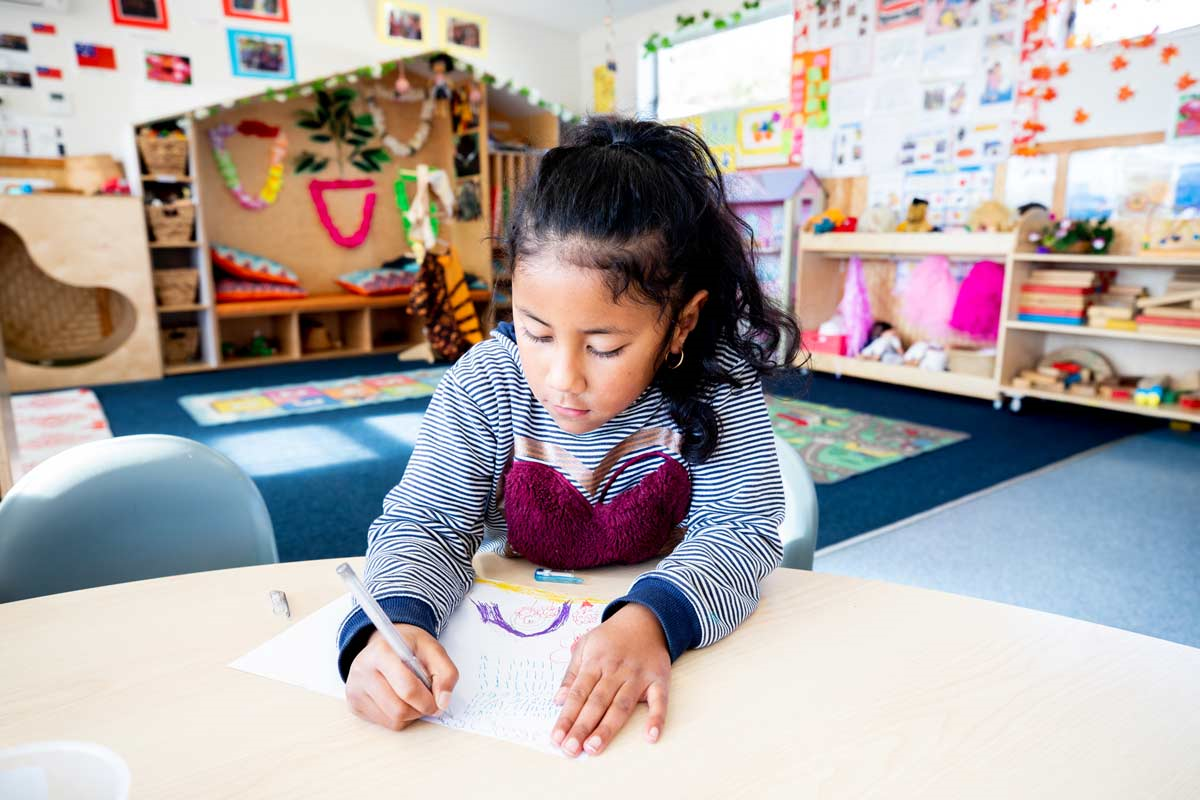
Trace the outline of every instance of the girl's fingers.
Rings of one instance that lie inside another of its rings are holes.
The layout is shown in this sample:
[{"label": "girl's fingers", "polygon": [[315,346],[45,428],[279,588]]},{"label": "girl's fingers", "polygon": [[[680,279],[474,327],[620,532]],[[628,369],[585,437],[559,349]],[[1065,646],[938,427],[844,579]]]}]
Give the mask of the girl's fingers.
[{"label": "girl's fingers", "polygon": [[395,730],[401,730],[420,716],[420,712],[401,700],[394,691],[389,681],[383,674],[377,672],[364,680],[363,687],[379,718],[371,720],[385,727]]},{"label": "girl's fingers", "polygon": [[563,711],[555,725],[551,737],[553,742],[556,746],[562,744],[568,731],[575,722],[580,711],[590,696],[594,687],[601,677],[599,671],[593,667],[582,669],[567,690],[563,704]]},{"label": "girl's fingers", "polygon": [[625,724],[635,708],[642,693],[640,686],[634,683],[626,682],[620,687],[603,717],[593,732],[584,742],[584,751],[592,755],[600,754]]},{"label": "girl's fingers", "polygon": [[657,681],[649,685],[646,691],[646,697],[649,711],[646,732],[646,739],[653,743],[659,739],[665,722],[668,702],[668,685],[666,681]]},{"label": "girl's fingers", "polygon": [[433,690],[432,695],[438,710],[444,710],[449,706],[451,694],[459,679],[458,670],[442,646],[433,638],[420,638],[414,652],[430,674]]},{"label": "girl's fingers", "polygon": [[389,651],[385,653],[380,653],[377,659],[377,668],[398,698],[422,715],[432,715],[438,713],[438,706],[431,691],[427,689],[413,671],[393,652]]},{"label": "girl's fingers", "polygon": [[562,746],[567,755],[575,756],[579,754],[597,726],[608,710],[623,683],[621,678],[610,675],[604,677],[595,684],[569,732],[565,737]]},{"label": "girl's fingers", "polygon": [[571,658],[566,670],[563,680],[558,690],[555,695],[553,702],[557,705],[562,705],[565,701],[567,693],[575,681],[577,677],[581,649],[577,644],[571,648]]}]

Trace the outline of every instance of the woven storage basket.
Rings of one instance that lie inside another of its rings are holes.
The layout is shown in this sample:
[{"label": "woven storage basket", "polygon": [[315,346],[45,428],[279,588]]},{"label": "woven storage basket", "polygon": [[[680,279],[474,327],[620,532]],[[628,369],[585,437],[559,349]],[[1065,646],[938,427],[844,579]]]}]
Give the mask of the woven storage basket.
[{"label": "woven storage basket", "polygon": [[138,148],[146,167],[148,174],[183,176],[187,174],[188,143],[187,139],[174,137],[164,138],[148,135],[138,135],[137,140]]},{"label": "woven storage basket", "polygon": [[173,269],[157,269],[153,271],[153,279],[155,292],[159,306],[175,306],[193,304],[196,299],[199,277],[199,270],[192,268],[177,268]]},{"label": "woven storage basket", "polygon": [[199,341],[199,331],[197,327],[178,327],[161,330],[160,334],[164,360],[168,364],[179,364],[186,363],[194,359],[197,353]]},{"label": "woven storage basket", "polygon": [[195,204],[189,200],[180,200],[159,206],[146,205],[149,226],[157,243],[175,243],[186,244],[192,240],[192,232],[195,216]]}]

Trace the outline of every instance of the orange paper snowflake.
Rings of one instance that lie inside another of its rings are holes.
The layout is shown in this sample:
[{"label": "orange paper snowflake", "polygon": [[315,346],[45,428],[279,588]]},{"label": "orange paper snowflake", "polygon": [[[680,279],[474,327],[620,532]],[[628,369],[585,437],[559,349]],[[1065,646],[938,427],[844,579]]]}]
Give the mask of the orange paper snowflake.
[{"label": "orange paper snowflake", "polygon": [[1047,87],[1041,98],[1045,101],[1050,101],[1054,100],[1057,96],[1056,90],[1052,87]]},{"label": "orange paper snowflake", "polygon": [[1068,75],[1070,71],[1070,67],[1068,62],[1064,61],[1059,64],[1056,70],[1057,76],[1064,76]]},{"label": "orange paper snowflake", "polygon": [[1178,56],[1179,52],[1178,47],[1173,44],[1169,44],[1160,53],[1162,64],[1169,64],[1172,58]]},{"label": "orange paper snowflake", "polygon": [[1179,91],[1185,91],[1197,83],[1197,80],[1192,77],[1189,72],[1185,72],[1183,76],[1180,77],[1176,84]]},{"label": "orange paper snowflake", "polygon": [[1035,80],[1049,80],[1051,77],[1051,69],[1047,66],[1039,66],[1031,70],[1031,77]]},{"label": "orange paper snowflake", "polygon": [[1127,85],[1123,85],[1118,92],[1117,99],[1121,102],[1126,102],[1134,96],[1135,92]]},{"label": "orange paper snowflake", "polygon": [[1111,60],[1110,64],[1113,71],[1119,71],[1128,67],[1129,63],[1123,56],[1117,55]]},{"label": "orange paper snowflake", "polygon": [[1074,117],[1074,122],[1077,124],[1083,124],[1087,122],[1090,117],[1083,108],[1077,108]]}]

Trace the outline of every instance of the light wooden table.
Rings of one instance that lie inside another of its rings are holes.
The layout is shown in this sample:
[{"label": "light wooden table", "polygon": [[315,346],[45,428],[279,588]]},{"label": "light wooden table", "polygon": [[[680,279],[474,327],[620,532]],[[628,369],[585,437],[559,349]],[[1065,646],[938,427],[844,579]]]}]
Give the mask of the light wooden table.
[{"label": "light wooden table", "polygon": [[[762,608],[734,635],[713,648],[686,654],[675,666],[667,723],[660,743],[648,746],[641,737],[644,707],[603,756],[574,762],[491,739],[421,723],[399,734],[358,721],[340,701],[225,667],[291,623],[269,611],[268,589],[285,589],[297,620],[343,592],[331,560],[213,572],[107,587],[0,606],[0,746],[61,737],[109,745],[130,763],[136,798],[307,798],[572,796],[622,800],[641,797],[1016,798],[1200,798],[1200,650],[1056,616],[946,594],[817,573],[779,570],[766,580]],[[635,570],[596,570],[582,587],[555,585],[557,590],[616,597]],[[524,583],[532,581],[530,565],[482,556],[478,563],[484,576]]]}]

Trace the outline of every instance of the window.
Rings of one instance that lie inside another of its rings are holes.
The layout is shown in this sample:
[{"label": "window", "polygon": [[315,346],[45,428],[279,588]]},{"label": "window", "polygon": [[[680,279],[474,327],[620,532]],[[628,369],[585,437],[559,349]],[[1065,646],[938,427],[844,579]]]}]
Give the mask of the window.
[{"label": "window", "polygon": [[1069,40],[1074,46],[1083,46],[1087,42],[1094,46],[1155,32],[1160,35],[1190,27],[1200,25],[1200,2],[1196,0],[1093,0],[1089,2],[1079,0],[1075,5]]},{"label": "window", "polygon": [[643,61],[655,61],[657,80],[642,83],[656,95],[650,102],[639,104],[661,119],[673,119],[714,110],[778,102],[789,95],[792,41],[792,18],[790,12],[680,42],[651,56]]}]

